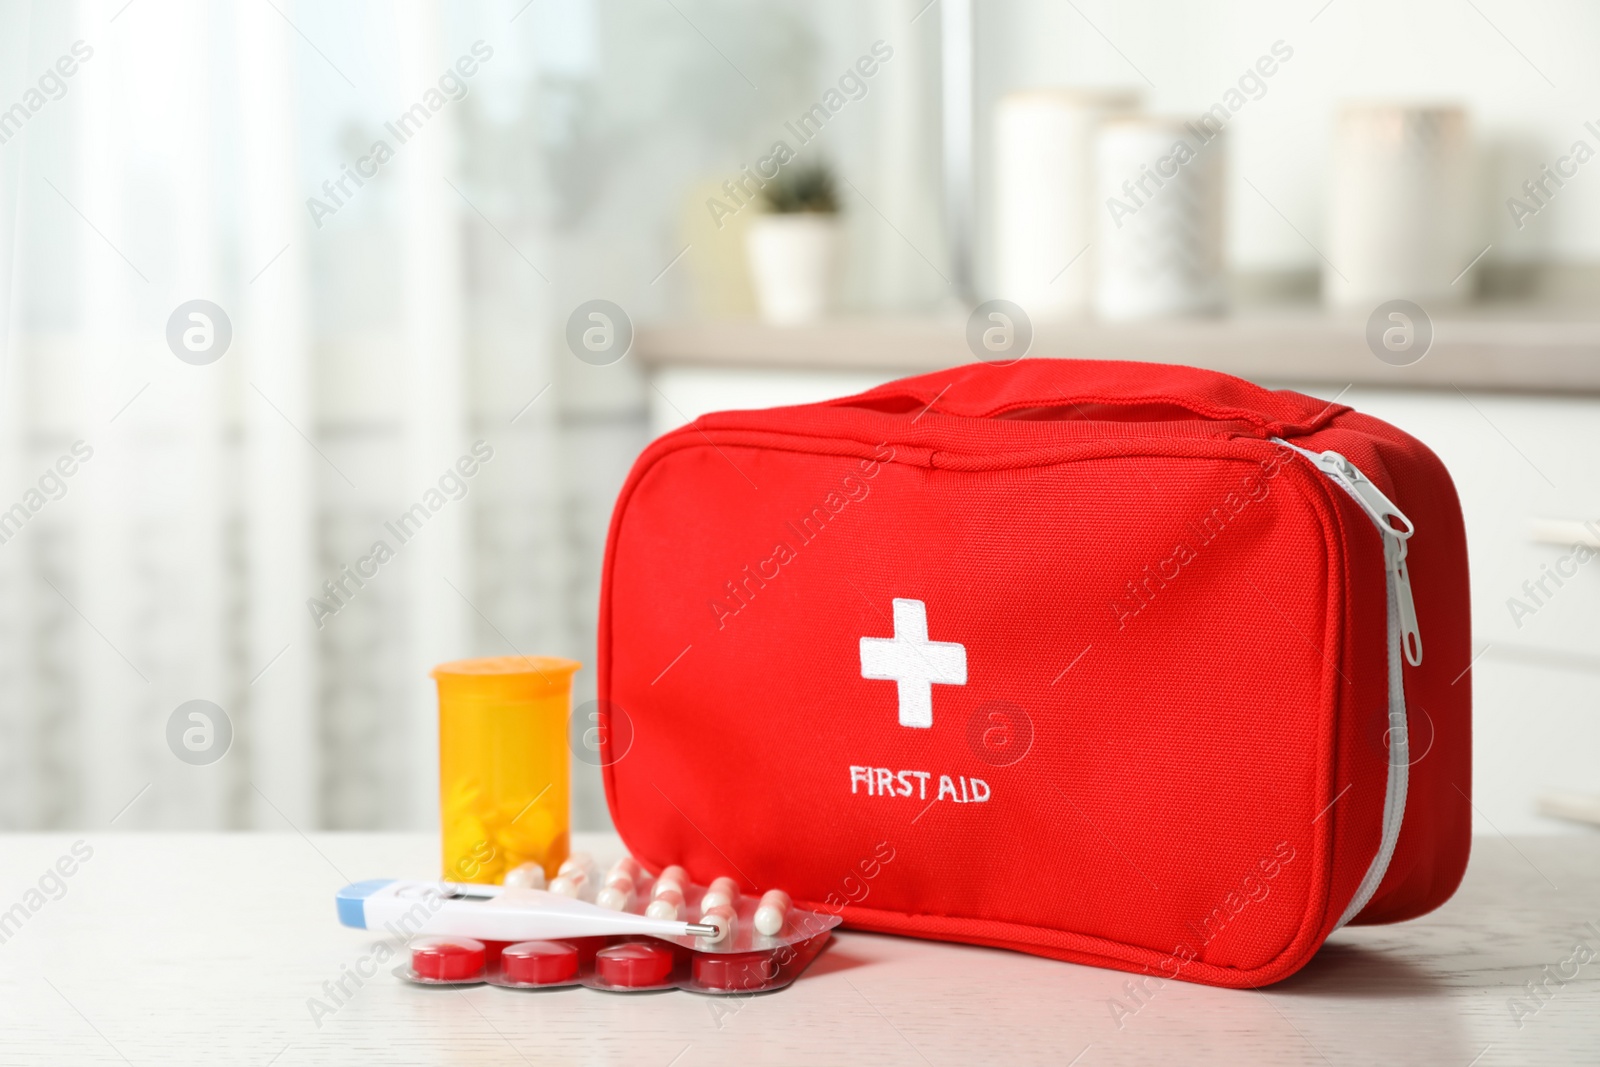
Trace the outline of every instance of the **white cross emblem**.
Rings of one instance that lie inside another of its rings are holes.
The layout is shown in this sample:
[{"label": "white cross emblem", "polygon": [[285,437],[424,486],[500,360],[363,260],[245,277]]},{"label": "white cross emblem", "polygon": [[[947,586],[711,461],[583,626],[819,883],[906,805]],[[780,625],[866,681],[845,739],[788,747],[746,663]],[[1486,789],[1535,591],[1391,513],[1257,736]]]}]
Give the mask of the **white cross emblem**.
[{"label": "white cross emblem", "polygon": [[965,685],[967,680],[966,649],[960,642],[929,642],[925,602],[919,600],[895,598],[893,602],[894,638],[860,637],[861,674],[864,679],[896,681],[898,690],[899,724],[904,727],[927,728],[932,727],[932,684]]}]

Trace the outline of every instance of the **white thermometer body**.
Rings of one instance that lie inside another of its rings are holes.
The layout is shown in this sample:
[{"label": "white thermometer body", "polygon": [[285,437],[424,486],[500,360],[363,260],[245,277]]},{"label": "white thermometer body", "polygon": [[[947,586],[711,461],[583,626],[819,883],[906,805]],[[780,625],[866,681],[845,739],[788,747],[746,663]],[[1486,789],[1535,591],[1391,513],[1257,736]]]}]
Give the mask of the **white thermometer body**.
[{"label": "white thermometer body", "polygon": [[506,942],[633,934],[670,938],[703,936],[715,932],[708,926],[615,911],[549,891],[484,885],[400,880],[372,880],[349,884],[335,895],[341,924],[352,927],[387,931],[403,939],[419,935],[445,935]]}]

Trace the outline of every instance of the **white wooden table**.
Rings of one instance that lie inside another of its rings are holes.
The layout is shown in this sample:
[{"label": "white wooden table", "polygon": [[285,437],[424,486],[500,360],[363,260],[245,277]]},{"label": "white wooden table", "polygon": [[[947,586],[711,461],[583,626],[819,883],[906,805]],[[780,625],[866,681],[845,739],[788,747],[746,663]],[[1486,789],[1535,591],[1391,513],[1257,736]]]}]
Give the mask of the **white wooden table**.
[{"label": "white wooden table", "polygon": [[[1228,991],[1169,982],[1118,1028],[1110,1008],[1129,976],[1002,951],[843,932],[792,988],[776,994],[729,1001],[674,992],[627,997],[577,989],[531,995],[477,986],[462,992],[408,986],[382,969],[318,1025],[307,1003],[373,949],[373,936],[336,925],[332,893],[346,881],[379,876],[431,876],[438,860],[433,836],[388,834],[93,834],[0,836],[0,910],[19,903],[0,945],[0,1063],[291,1064],[319,1063],[502,1064],[612,1063],[640,1067],[690,1067],[697,1064],[1080,1064],[1426,1064],[1600,1063],[1600,958],[1582,965],[1518,1026],[1507,1003],[1547,965],[1559,967],[1582,937],[1600,954],[1600,906],[1600,837],[1478,839],[1465,885],[1445,908],[1415,923],[1342,931],[1302,973],[1267,991]],[[70,876],[27,895],[80,837],[94,852]],[[615,837],[578,838],[604,861],[620,851]]]}]

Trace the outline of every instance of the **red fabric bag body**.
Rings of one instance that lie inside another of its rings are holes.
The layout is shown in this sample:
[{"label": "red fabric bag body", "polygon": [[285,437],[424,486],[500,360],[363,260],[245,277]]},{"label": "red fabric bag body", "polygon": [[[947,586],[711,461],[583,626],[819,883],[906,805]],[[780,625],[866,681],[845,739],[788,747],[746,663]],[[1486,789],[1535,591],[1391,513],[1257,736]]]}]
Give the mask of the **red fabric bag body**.
[{"label": "red fabric bag body", "polygon": [[862,929],[998,946],[1079,962],[1223,986],[1261,986],[1296,972],[1342,922],[1386,923],[1421,915],[1448,899],[1463,875],[1470,843],[1470,632],[1465,534],[1454,486],[1441,462],[1416,439],[1347,407],[1185,366],[1030,359],[1008,367],[976,364],[896,382],[827,404],[708,415],[655,441],[639,458],[616,503],[605,561],[599,633],[599,694],[614,714],[602,752],[610,814],[630,851],[653,869],[679,862],[702,884],[726,873],[751,892],[775,886]]}]

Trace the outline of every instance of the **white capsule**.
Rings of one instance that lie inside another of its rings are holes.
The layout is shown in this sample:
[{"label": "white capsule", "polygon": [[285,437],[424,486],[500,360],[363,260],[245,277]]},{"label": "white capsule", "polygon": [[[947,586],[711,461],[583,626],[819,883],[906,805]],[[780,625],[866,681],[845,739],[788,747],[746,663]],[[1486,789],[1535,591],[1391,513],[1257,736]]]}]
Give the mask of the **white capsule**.
[{"label": "white capsule", "polygon": [[558,876],[549,886],[550,891],[591,902],[595,899],[596,887],[592,878],[580,868]]},{"label": "white capsule", "polygon": [[732,938],[736,922],[734,911],[730,905],[717,905],[701,914],[700,923],[714,925],[717,931],[714,935],[702,937],[702,941],[709,944],[716,944]]},{"label": "white capsule", "polygon": [[541,890],[546,888],[546,878],[543,868],[535,863],[524,863],[506,873],[503,882],[504,886],[509,889],[528,889]]},{"label": "white capsule", "polygon": [[586,875],[591,882],[598,879],[598,867],[591,855],[585,852],[576,852],[571,854],[562,863],[558,869],[558,875],[566,875],[580,871]]},{"label": "white capsule", "polygon": [[658,896],[666,890],[675,890],[682,896],[686,896],[686,888],[690,883],[687,873],[684,868],[678,865],[670,865],[664,869],[658,877],[652,892],[652,896]]},{"label": "white capsule", "polygon": [[784,927],[792,903],[788,893],[778,889],[773,889],[764,894],[754,916],[754,926],[759,933],[768,936],[775,936],[781,932]]},{"label": "white capsule", "polygon": [[624,856],[609,868],[605,881],[609,885],[617,875],[624,875],[636,884],[643,881],[646,877],[646,873],[638,862],[630,856]]},{"label": "white capsule", "polygon": [[603,887],[596,896],[595,903],[600,907],[616,911],[628,911],[634,898],[631,884],[624,885],[619,882],[614,882]]},{"label": "white capsule", "polygon": [[670,887],[655,897],[649,904],[646,910],[646,915],[652,918],[682,921],[684,910],[684,899],[682,893]]},{"label": "white capsule", "polygon": [[729,877],[724,876],[715,879],[701,900],[700,906],[703,911],[723,905],[732,906],[739,898],[739,890],[736,882]]}]

